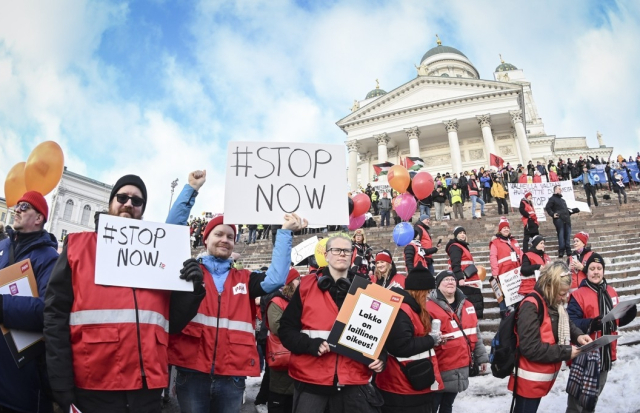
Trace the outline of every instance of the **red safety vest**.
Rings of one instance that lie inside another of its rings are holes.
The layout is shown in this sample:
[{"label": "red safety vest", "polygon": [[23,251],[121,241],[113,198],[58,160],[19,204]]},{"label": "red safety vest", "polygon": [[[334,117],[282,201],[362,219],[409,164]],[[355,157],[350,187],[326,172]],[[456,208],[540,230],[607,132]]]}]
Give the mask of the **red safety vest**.
[{"label": "red safety vest", "polygon": [[[427,263],[427,255],[423,256],[419,254],[420,249],[425,247],[421,247],[417,245],[413,242],[410,243],[414,250],[414,254],[413,263],[414,268],[420,264],[424,267],[427,268],[428,264]],[[405,263],[406,261],[406,255],[405,257]]]},{"label": "red safety vest", "polygon": [[[577,302],[583,312],[583,318],[594,318],[600,315],[597,293],[587,286],[583,286],[574,291],[571,295]],[[613,307],[619,304],[619,297],[616,291],[611,286],[607,285],[607,291],[612,301]],[[614,341],[611,345],[612,362],[616,360],[617,350],[617,341]],[[601,331],[599,332],[594,332],[590,334],[591,338],[595,340],[603,335]],[[618,335],[618,331],[613,331],[611,335]],[[620,320],[616,320],[617,325]]]},{"label": "red safety vest", "polygon": [[[495,245],[497,249],[498,267],[498,274],[491,274],[496,277],[521,266],[521,262],[522,252],[515,238],[511,237],[509,242],[512,248],[510,248],[507,242],[499,237],[490,242],[490,246]],[[513,261],[511,257],[512,249],[516,254],[516,261]]]},{"label": "red safety vest", "polygon": [[143,375],[149,389],[165,388],[168,381],[167,345],[168,341],[170,291],[95,285],[95,267],[97,234],[93,232],[69,234],[67,246],[67,259],[72,272],[72,284],[74,299],[69,319],[71,347],[75,385],[79,388],[90,390],[135,390],[143,388]]},{"label": "red safety vest", "polygon": [[[389,355],[385,369],[380,373],[376,375],[376,386],[384,391],[397,394],[412,394],[410,395],[424,394],[444,389],[443,382],[440,373],[436,356],[435,351],[433,349],[405,358]],[[399,364],[406,366],[409,362],[427,358],[431,358],[434,370],[434,374],[436,379],[430,388],[422,390],[415,390],[408,381]],[[402,304],[401,311],[405,312],[410,318],[414,328],[414,337],[421,337],[426,335],[426,332],[418,314],[416,314],[408,304]]]},{"label": "red safety vest", "polygon": [[[469,250],[461,244],[456,243],[452,243],[447,250],[447,254],[449,255],[448,268],[451,272],[452,268],[451,258],[449,253],[449,249],[455,246],[462,251],[462,255],[460,264],[462,272],[470,265],[474,264],[473,258]],[[465,286],[481,289],[482,287],[482,282],[477,273],[470,277],[465,279]]]},{"label": "red safety vest", "polygon": [[[517,372],[518,376],[517,390],[516,391],[518,395],[528,398],[541,398],[548,394],[554,383],[561,366],[562,362],[552,363],[540,363],[532,361],[521,355],[519,359],[519,363]],[[543,343],[552,344],[557,344],[552,329],[552,325],[544,298],[534,290],[534,293],[539,295],[543,303],[543,309],[537,309],[544,312],[543,320],[540,329],[540,338]],[[508,389],[513,392],[514,376],[513,374],[509,378]],[[533,297],[526,297],[523,302],[532,302],[537,308],[538,304]],[[520,339],[516,328],[517,344],[519,347]]]},{"label": "red safety vest", "polygon": [[[580,287],[582,281],[587,278],[585,271],[572,271],[572,280],[570,290],[571,293]],[[581,262],[585,267],[588,260],[592,253],[592,251],[587,251],[589,252],[585,253],[581,261]],[[571,257],[569,257],[569,265],[570,263]]]},{"label": "red safety vest", "polygon": [[[368,383],[372,374],[371,370],[365,365],[361,363],[333,352],[328,352],[319,357],[308,354],[291,354],[289,369],[289,375],[296,380],[313,384],[331,386],[334,382],[334,377],[337,373],[339,385],[363,385]],[[321,338],[326,340],[333,325],[338,315],[338,308],[328,291],[323,291],[317,286],[317,277],[310,276],[302,278],[298,287],[302,304],[301,327],[301,332],[306,334],[311,338]]]},{"label": "red safety vest", "polygon": [[530,218],[533,219],[536,224],[539,224],[535,210],[531,204],[525,200],[520,201],[525,205],[524,206],[525,211],[529,214],[529,218],[522,215],[521,220],[524,226],[526,227],[528,223],[528,219]]},{"label": "red safety vest", "polygon": [[[419,230],[421,232],[420,241],[421,246],[426,250],[432,248],[432,239],[428,231],[421,226],[416,226]],[[432,258],[432,255],[426,255],[425,258]],[[426,263],[424,266],[426,267]]]},{"label": "red safety vest", "polygon": [[[523,275],[521,271],[520,275],[521,277],[521,282],[518,293],[522,295],[526,295],[533,291],[536,281],[535,273],[529,276]],[[550,257],[546,254],[544,254],[544,259],[537,254],[533,252],[528,252],[524,254],[529,258],[532,265],[545,265],[550,261]]]},{"label": "red safety vest", "polygon": [[[440,371],[448,371],[469,366],[475,346],[478,341],[477,332],[477,325],[478,321],[475,309],[472,303],[467,300],[464,301],[460,320],[457,315],[450,311],[446,311],[435,302],[430,300],[427,303],[427,309],[434,319],[441,319],[441,328],[442,336],[449,339],[445,344],[436,347],[436,354],[439,365]],[[471,350],[460,328],[461,326],[471,344]]]},{"label": "red safety vest", "polygon": [[[406,276],[401,274],[395,274],[391,279],[389,283],[387,284],[385,288],[390,289],[393,287],[397,287],[405,289],[404,288],[405,284]],[[374,273],[369,278],[372,283],[377,283],[378,280]]]},{"label": "red safety vest", "polygon": [[202,264],[205,286],[207,293],[198,310],[196,315],[183,330],[181,334],[172,335],[170,339],[169,358],[170,364],[199,371],[205,373],[210,373],[213,365],[215,374],[229,376],[260,376],[259,359],[256,346],[254,325],[256,308],[254,299],[250,297],[248,287],[251,273],[247,270],[230,269],[222,293],[218,293],[212,276]]}]

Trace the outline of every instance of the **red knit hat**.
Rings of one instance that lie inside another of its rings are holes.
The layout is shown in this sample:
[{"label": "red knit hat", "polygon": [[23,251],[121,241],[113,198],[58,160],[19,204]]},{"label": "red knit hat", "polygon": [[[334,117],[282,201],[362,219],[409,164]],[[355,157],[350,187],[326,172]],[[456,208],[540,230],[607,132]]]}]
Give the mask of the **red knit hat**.
[{"label": "red knit hat", "polygon": [[291,268],[286,279],[285,284],[286,285],[287,285],[296,279],[300,277],[300,275],[298,271],[294,268]]},{"label": "red knit hat", "polygon": [[[203,234],[203,243],[205,239],[206,240],[209,234],[216,226],[224,224],[223,219],[223,214],[216,216],[211,220],[209,222],[207,225]],[[234,238],[235,238],[237,234],[237,230],[235,225],[229,225],[233,230],[234,234]]]},{"label": "red knit hat", "polygon": [[508,221],[504,216],[500,218],[500,222],[498,228],[499,233],[504,227],[510,227],[509,221]]},{"label": "red knit hat", "polygon": [[532,193],[530,192],[528,192],[524,194],[525,199],[529,197],[530,196],[532,196]]},{"label": "red knit hat", "polygon": [[48,205],[43,195],[36,191],[28,191],[19,199],[17,203],[26,202],[30,204],[36,211],[44,216],[44,220],[46,223],[48,216]]},{"label": "red knit hat", "polygon": [[386,251],[382,251],[378,253],[377,254],[375,258],[375,262],[383,261],[391,264],[392,263],[392,259],[391,255],[387,252]]},{"label": "red knit hat", "polygon": [[589,234],[583,231],[581,231],[574,236],[574,240],[576,238],[580,240],[582,243],[586,245],[588,242],[589,238]]}]

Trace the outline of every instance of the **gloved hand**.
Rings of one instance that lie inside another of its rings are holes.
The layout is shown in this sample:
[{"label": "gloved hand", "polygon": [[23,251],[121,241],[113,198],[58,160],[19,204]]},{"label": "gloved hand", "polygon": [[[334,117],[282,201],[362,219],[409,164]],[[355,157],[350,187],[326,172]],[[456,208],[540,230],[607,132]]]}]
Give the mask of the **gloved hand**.
[{"label": "gloved hand", "polygon": [[70,406],[73,402],[74,405],[76,400],[75,397],[75,390],[69,390],[67,391],[54,391],[52,392],[55,402],[62,408],[63,412],[70,412]]},{"label": "gloved hand", "polygon": [[573,208],[572,211],[574,213],[578,213],[581,211],[577,208]]},{"label": "gloved hand", "polygon": [[183,263],[183,267],[180,271],[180,278],[194,283],[194,285],[202,284],[203,280],[203,272],[200,265],[196,259],[190,258]]},{"label": "gloved hand", "polygon": [[428,334],[434,341],[434,346],[438,346],[442,344],[443,344],[442,334],[441,331],[432,331]]},{"label": "gloved hand", "polygon": [[602,331],[603,326],[602,321],[602,316],[599,316],[592,319],[589,325],[589,329],[588,332],[590,333],[600,331]]}]

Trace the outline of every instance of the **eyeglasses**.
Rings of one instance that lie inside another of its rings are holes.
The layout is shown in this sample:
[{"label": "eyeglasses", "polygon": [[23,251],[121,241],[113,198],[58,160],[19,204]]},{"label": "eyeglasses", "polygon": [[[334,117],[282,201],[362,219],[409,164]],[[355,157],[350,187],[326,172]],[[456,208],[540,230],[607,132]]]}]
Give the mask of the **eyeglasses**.
[{"label": "eyeglasses", "polygon": [[335,256],[344,255],[346,255],[344,256],[351,254],[353,250],[351,249],[329,248],[331,249],[326,250]]},{"label": "eyeglasses", "polygon": [[14,210],[14,212],[25,212],[30,209],[33,208],[32,205],[26,202],[21,202],[17,204],[16,203]]},{"label": "eyeglasses", "polygon": [[137,196],[130,196],[126,194],[117,194],[116,197],[117,201],[121,204],[126,204],[130,199],[132,204],[135,207],[139,207],[143,205],[144,201],[145,200]]},{"label": "eyeglasses", "polygon": [[455,283],[456,281],[456,279],[452,277],[447,277],[442,280],[443,283]]}]

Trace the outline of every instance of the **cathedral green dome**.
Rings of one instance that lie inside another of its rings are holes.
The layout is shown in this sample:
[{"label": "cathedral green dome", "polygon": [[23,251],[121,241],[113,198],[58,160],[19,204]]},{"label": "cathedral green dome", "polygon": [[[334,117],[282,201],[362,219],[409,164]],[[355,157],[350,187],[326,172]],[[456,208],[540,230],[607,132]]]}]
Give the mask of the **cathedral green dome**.
[{"label": "cathedral green dome", "polygon": [[466,58],[466,56],[461,52],[457,49],[452,47],[439,45],[435,47],[426,52],[423,56],[421,62],[425,61],[428,58],[437,54],[448,53],[457,54],[462,56]]},{"label": "cathedral green dome", "polygon": [[495,72],[500,72],[513,70],[517,70],[517,67],[509,63],[505,63],[503,62],[496,68]]},{"label": "cathedral green dome", "polygon": [[372,90],[367,94],[365,99],[368,99],[385,95],[387,92],[382,89],[381,90],[379,86],[379,82],[376,78],[376,88]]}]

